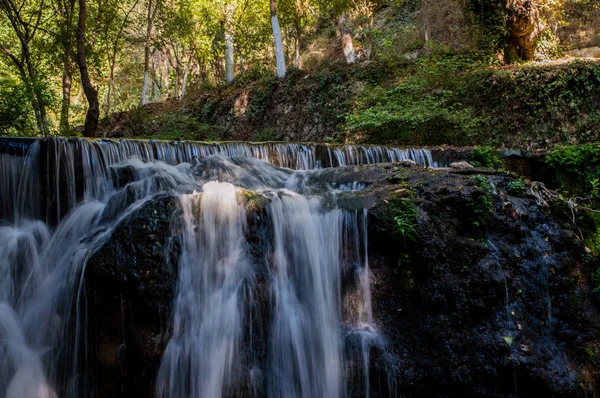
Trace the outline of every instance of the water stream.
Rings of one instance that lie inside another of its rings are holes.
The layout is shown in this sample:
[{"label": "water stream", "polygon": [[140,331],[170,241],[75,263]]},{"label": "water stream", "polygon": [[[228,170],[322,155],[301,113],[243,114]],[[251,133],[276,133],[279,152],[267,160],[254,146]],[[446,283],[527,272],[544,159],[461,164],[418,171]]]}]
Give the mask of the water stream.
[{"label": "water stream", "polygon": [[[322,397],[369,396],[372,391],[389,391],[389,387],[372,385],[372,354],[385,358],[385,339],[377,330],[371,312],[366,211],[346,211],[336,204],[337,191],[364,189],[359,182],[329,189],[311,187],[309,176],[319,167],[407,159],[431,165],[431,156],[425,151],[405,151],[375,147],[347,147],[328,150],[329,163],[324,165],[312,145],[276,144],[252,145],[235,143],[216,145],[97,141],[55,139],[36,142],[0,153],[0,386],[0,397],[28,397],[35,398],[96,396],[93,382],[94,354],[87,323],[86,268],[87,260],[109,240],[116,227],[132,213],[165,192],[178,198],[180,216],[172,234],[182,241],[171,319],[172,330],[156,380],[157,397]],[[248,202],[257,198],[266,206],[261,222],[266,238],[257,243],[248,222]]]}]

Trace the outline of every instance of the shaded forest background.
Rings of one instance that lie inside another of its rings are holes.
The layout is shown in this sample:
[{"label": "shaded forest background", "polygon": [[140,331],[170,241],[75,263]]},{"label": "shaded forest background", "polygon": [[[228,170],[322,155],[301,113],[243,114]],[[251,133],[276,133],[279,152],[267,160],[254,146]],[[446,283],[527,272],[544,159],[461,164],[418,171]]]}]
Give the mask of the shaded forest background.
[{"label": "shaded forest background", "polygon": [[556,143],[597,141],[600,122],[600,66],[596,61],[572,61],[564,57],[569,50],[587,48],[583,56],[596,56],[594,47],[600,46],[600,0],[229,0],[0,0],[0,134],[29,136],[56,135],[215,140],[235,139],[352,142],[390,142],[419,145],[455,144],[539,147]]}]

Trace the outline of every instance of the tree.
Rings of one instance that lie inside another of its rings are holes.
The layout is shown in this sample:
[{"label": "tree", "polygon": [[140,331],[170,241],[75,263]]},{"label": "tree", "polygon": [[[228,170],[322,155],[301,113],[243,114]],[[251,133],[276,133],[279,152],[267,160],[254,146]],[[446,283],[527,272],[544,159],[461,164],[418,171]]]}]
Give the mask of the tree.
[{"label": "tree", "polygon": [[86,0],[78,0],[79,6],[79,11],[77,31],[77,61],[81,77],[81,81],[88,104],[88,108],[85,119],[84,135],[92,137],[96,135],[98,124],[100,109],[99,110],[98,94],[90,79],[86,56],[86,33],[87,11]]},{"label": "tree", "polygon": [[301,60],[300,56],[304,32],[305,32],[306,28],[314,19],[312,18],[315,10],[314,6],[310,0],[281,0],[279,7],[282,25],[287,26],[291,26],[294,38],[294,58],[295,68],[301,68]]},{"label": "tree", "polygon": [[279,78],[285,77],[286,73],[285,57],[283,47],[283,42],[281,32],[281,30],[278,19],[277,12],[276,0],[270,0],[270,8],[271,22],[273,33],[274,43],[275,47],[276,63],[276,73]]},{"label": "tree", "polygon": [[70,130],[70,124],[69,119],[71,100],[72,74],[72,60],[73,36],[73,24],[75,4],[75,0],[55,0],[56,14],[59,16],[57,29],[59,33],[58,38],[62,52],[62,96],[59,128],[61,133],[68,133]]},{"label": "tree", "polygon": [[160,0],[148,0],[147,10],[147,14],[146,33],[144,51],[144,72],[141,96],[141,103],[142,105],[146,104],[147,98],[147,91],[149,79],[149,71],[151,51],[151,43],[154,25],[154,21],[160,6]]},{"label": "tree", "polygon": [[539,12],[535,2],[528,0],[507,0],[506,7],[508,11],[508,26],[510,33],[510,38],[507,51],[507,60],[511,62],[519,58],[528,61],[534,58],[535,52],[539,37],[542,31]]},{"label": "tree", "polygon": [[42,82],[38,78],[38,74],[33,59],[31,51],[31,45],[40,27],[41,22],[44,9],[44,0],[36,4],[32,4],[25,0],[18,5],[17,0],[0,0],[0,10],[5,15],[18,39],[18,52],[14,52],[8,45],[0,42],[0,51],[14,63],[24,84],[33,107],[39,131],[46,137],[48,132],[46,109],[46,102],[44,98]]}]

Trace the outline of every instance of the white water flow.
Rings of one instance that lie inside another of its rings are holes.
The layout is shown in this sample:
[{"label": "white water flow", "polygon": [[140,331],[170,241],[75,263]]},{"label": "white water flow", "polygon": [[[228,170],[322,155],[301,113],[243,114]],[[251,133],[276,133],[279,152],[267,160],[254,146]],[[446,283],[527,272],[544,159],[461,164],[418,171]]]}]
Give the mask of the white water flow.
[{"label": "white water flow", "polygon": [[387,396],[390,392],[385,341],[375,326],[371,310],[370,281],[367,248],[367,211],[347,211],[338,206],[336,196],[341,190],[350,191],[365,188],[357,182],[335,188],[318,182],[319,172],[282,169],[255,158],[209,155],[192,165],[184,162],[155,160],[169,157],[151,143],[99,143],[80,140],[37,141],[29,147],[27,155],[0,154],[0,162],[11,167],[2,170],[0,218],[0,398],[95,397],[102,388],[94,383],[95,342],[91,340],[87,320],[86,282],[86,261],[109,240],[116,227],[159,194],[179,197],[179,223],[171,233],[182,242],[171,320],[172,331],[156,378],[157,397],[351,397]]},{"label": "white water flow", "polygon": [[272,292],[274,300],[274,311],[271,336],[269,395],[275,397],[340,397],[343,391],[342,376],[341,307],[340,258],[342,223],[342,215],[339,209],[324,212],[319,198],[309,198],[289,192],[284,192],[272,198],[271,211],[275,240],[272,269],[273,273]]},{"label": "white water flow", "polygon": [[176,397],[224,397],[234,383],[241,364],[239,360],[244,317],[242,312],[245,284],[253,277],[244,239],[245,221],[244,208],[238,203],[236,188],[229,183],[209,182],[203,185],[203,192],[181,196],[180,201],[183,212],[183,248],[179,266],[179,279],[173,317],[173,335],[166,349],[158,376],[157,391],[159,396]]}]

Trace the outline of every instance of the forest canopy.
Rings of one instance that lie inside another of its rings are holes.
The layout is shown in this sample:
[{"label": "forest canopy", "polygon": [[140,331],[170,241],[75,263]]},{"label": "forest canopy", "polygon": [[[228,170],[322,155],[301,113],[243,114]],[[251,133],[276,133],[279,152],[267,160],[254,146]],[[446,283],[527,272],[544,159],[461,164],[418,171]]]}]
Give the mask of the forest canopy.
[{"label": "forest canopy", "polygon": [[[99,119],[153,102],[183,99],[190,87],[215,86],[230,83],[241,75],[269,71],[281,78],[292,68],[309,70],[322,62],[368,63],[408,59],[433,46],[448,48],[458,54],[467,54],[490,65],[534,60],[540,57],[557,57],[566,47],[579,45],[573,37],[583,37],[578,25],[589,26],[600,21],[598,0],[295,0],[0,0],[0,134],[29,135],[95,135]],[[588,32],[587,43],[592,45],[598,40],[596,32]]]}]

